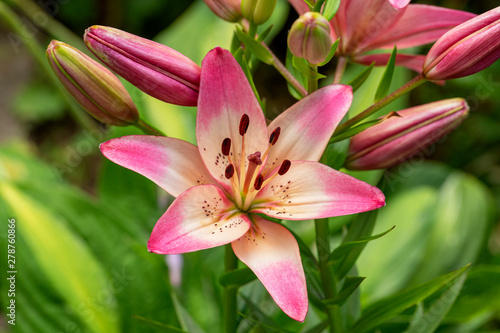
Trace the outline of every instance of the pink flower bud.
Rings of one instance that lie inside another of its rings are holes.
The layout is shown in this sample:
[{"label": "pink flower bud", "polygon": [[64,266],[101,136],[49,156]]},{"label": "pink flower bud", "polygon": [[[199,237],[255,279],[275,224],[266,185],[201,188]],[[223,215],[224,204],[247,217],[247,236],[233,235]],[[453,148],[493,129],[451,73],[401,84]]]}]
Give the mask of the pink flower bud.
[{"label": "pink flower bud", "polygon": [[127,91],[118,79],[113,73],[103,66],[78,50],[67,44],[53,40],[47,48],[46,55],[50,65],[58,78],[70,93],[85,110],[98,120],[109,125],[124,126],[137,122],[139,116],[136,107]]},{"label": "pink flower bud", "polygon": [[101,26],[92,26],[86,30],[84,37],[85,43],[96,56],[115,72],[146,93],[165,102],[179,105],[196,106],[197,102],[201,70],[199,66],[182,54],[166,46],[117,29]]},{"label": "pink flower bud", "polygon": [[256,25],[260,25],[266,22],[271,16],[273,12],[277,2],[277,0],[241,0],[241,9],[243,16]]},{"label": "pink flower bud", "polygon": [[314,64],[318,64],[324,61],[328,55],[332,46],[332,39],[330,33],[330,24],[320,13],[314,12],[307,12],[299,17],[293,24],[288,35],[288,45],[292,54],[305,59]]},{"label": "pink flower bud", "polygon": [[454,98],[418,106],[396,112],[399,116],[390,117],[360,133],[352,137],[346,162],[345,167],[354,170],[361,170],[384,169],[398,164],[408,159],[444,136],[461,123],[468,113],[469,107],[463,98]]},{"label": "pink flower bud", "polygon": [[427,55],[423,67],[423,72],[428,80],[445,80],[467,76],[478,72],[493,64],[500,56],[500,6],[483,14],[469,20],[459,25],[448,32],[438,39]]},{"label": "pink flower bud", "polygon": [[242,18],[241,9],[241,0],[204,0],[207,6],[218,16],[224,20],[231,22],[238,22]]}]

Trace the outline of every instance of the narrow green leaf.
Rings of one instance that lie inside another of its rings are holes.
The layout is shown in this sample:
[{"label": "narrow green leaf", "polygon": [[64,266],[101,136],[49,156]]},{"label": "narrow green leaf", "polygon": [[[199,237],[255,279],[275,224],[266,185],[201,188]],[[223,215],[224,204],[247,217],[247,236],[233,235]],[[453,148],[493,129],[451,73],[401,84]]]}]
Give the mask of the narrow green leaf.
[{"label": "narrow green leaf", "polygon": [[411,306],[421,301],[452,282],[464,273],[468,269],[469,265],[444,275],[438,277],[430,281],[415,287],[409,288],[381,300],[368,307],[363,313],[360,319],[356,321],[351,329],[351,333],[361,333],[370,331],[379,325],[396,316]]},{"label": "narrow green leaf", "polygon": [[219,282],[223,287],[234,286],[240,287],[256,279],[257,278],[253,272],[253,271],[248,268],[243,268],[224,273],[219,277]]},{"label": "narrow green leaf", "polygon": [[379,238],[385,235],[391,231],[396,227],[394,225],[393,227],[386,231],[382,233],[372,236],[360,239],[355,241],[344,243],[342,244],[338,247],[330,254],[329,261],[333,262],[341,259],[348,255],[351,250],[356,247],[360,245]]},{"label": "narrow green leaf", "polygon": [[173,302],[174,308],[180,323],[182,330],[192,333],[206,333],[196,322],[189,313],[182,305],[173,291],[171,295]]},{"label": "narrow green leaf", "polygon": [[323,11],[323,16],[329,21],[331,21],[334,17],[337,12],[340,5],[340,0],[326,0],[325,5]]},{"label": "narrow green leaf", "polygon": [[305,59],[298,57],[293,56],[293,61],[292,59],[293,66],[301,72],[307,77],[309,77],[313,79],[319,79],[327,77],[323,75],[310,68]]},{"label": "narrow green leaf", "polygon": [[173,333],[179,332],[183,333],[181,332],[187,333],[187,332],[176,327],[169,325],[153,320],[145,318],[141,316],[134,315],[134,318],[144,323],[153,328],[163,329],[162,330],[162,332],[168,332],[166,333],[175,332]]},{"label": "narrow green leaf", "polygon": [[363,131],[380,122],[380,121],[381,120],[378,119],[374,120],[368,121],[348,129],[345,131],[331,138],[329,142],[332,143],[330,144],[340,142],[352,137],[357,134]]},{"label": "narrow green leaf", "polygon": [[309,329],[305,332],[303,333],[321,333],[325,331],[329,326],[329,321],[327,320],[323,320],[323,321]]},{"label": "narrow green leaf", "polygon": [[343,305],[359,286],[363,281],[366,277],[353,277],[347,276],[343,284],[341,289],[336,297],[332,299],[327,299],[323,302],[328,305],[334,305],[336,304],[340,306]]},{"label": "narrow green leaf", "polygon": [[340,169],[344,164],[345,160],[347,157],[349,145],[349,141],[338,142],[329,144],[325,150],[321,159],[321,163],[325,164],[336,170]]},{"label": "narrow green leaf", "polygon": [[433,333],[439,326],[454,303],[460,293],[468,274],[464,274],[457,278],[452,286],[447,290],[436,300],[433,303],[426,312],[421,315],[413,317],[408,328],[404,333],[422,333],[422,327],[425,327],[425,333]]},{"label": "narrow green leaf", "polygon": [[317,65],[319,66],[323,66],[330,62],[331,59],[333,58],[338,47],[339,42],[340,38],[338,38],[332,45],[332,46],[327,57],[324,61]]},{"label": "narrow green leaf", "polygon": [[265,29],[262,33],[260,33],[257,39],[258,42],[261,42],[265,40],[265,39],[270,33],[273,27],[272,23],[270,26]]},{"label": "narrow green leaf", "polygon": [[250,85],[252,88],[253,92],[262,108],[264,110],[264,106],[261,99],[254,82],[252,74],[250,68],[248,67],[247,60],[244,54],[243,50],[242,50],[240,66],[241,66],[248,80]]},{"label": "narrow green leaf", "polygon": [[236,33],[238,37],[248,50],[250,50],[253,55],[263,62],[269,65],[272,65],[274,61],[272,55],[262,44],[257,41],[253,39],[241,30],[238,26],[236,29]]},{"label": "narrow green leaf", "polygon": [[[59,295],[78,316],[81,321],[86,324],[88,332],[119,332],[118,317],[114,303],[114,295],[110,296],[110,301],[105,304],[98,301],[102,292],[109,289],[108,277],[104,269],[80,237],[73,232],[62,219],[55,215],[43,205],[35,201],[10,183],[0,182],[0,194],[14,214],[18,231],[24,238],[34,256],[33,260],[37,261],[48,280]],[[82,311],[82,304],[86,305]]]},{"label": "narrow green leaf", "polygon": [[395,45],[381,80],[375,95],[375,102],[379,101],[386,96],[390,88],[393,76],[395,65],[397,52],[397,48]]},{"label": "narrow green leaf", "polygon": [[[342,244],[343,244],[359,240],[371,235],[378,214],[378,210],[368,211],[357,215],[352,222],[348,232],[344,238]],[[366,243],[362,243],[352,248],[348,254],[341,260],[335,263],[335,270],[334,270],[338,280],[342,279],[351,269],[366,245]]]},{"label": "narrow green leaf", "polygon": [[[308,87],[308,81],[306,76],[300,71],[293,66],[293,60],[294,56],[292,54],[289,49],[287,49],[286,60],[286,67],[288,71],[292,74],[303,87],[307,89]],[[295,99],[299,100],[303,97],[291,84],[287,82],[287,86],[290,93]]]},{"label": "narrow green leaf", "polygon": [[317,0],[316,4],[314,6],[312,11],[315,12],[320,12],[322,6],[325,1],[326,0]]},{"label": "narrow green leaf", "polygon": [[237,32],[234,32],[231,40],[230,51],[233,55],[240,49],[241,49],[241,42],[236,33]]},{"label": "narrow green leaf", "polygon": [[315,265],[317,265],[317,261],[316,258],[310,249],[298,235],[293,231],[289,229],[287,230],[290,231],[297,241],[299,247],[299,251],[304,255],[306,256],[306,258],[310,260]]},{"label": "narrow green leaf", "polygon": [[364,70],[348,83],[352,88],[353,92],[353,93],[364,83],[371,73],[374,67],[375,63],[376,62],[372,62],[369,66],[364,69]]},{"label": "narrow green leaf", "polygon": [[[245,295],[241,294],[241,296],[244,300],[250,311],[254,315],[250,316],[243,313],[239,312],[238,313],[247,320],[251,321],[266,329],[266,332],[270,331],[271,332],[281,332],[294,333],[291,331],[285,330],[282,326],[278,325],[272,318],[267,315],[254,303]],[[254,319],[259,317],[259,320]]]}]

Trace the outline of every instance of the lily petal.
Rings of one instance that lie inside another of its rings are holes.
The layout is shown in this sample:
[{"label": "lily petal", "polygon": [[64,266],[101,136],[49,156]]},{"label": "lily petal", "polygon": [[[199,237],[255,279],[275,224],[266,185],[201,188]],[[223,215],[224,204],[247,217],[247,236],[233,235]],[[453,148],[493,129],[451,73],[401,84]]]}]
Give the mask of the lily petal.
[{"label": "lily petal", "polygon": [[[419,73],[422,71],[423,64],[425,60],[425,55],[396,54],[396,64],[399,66],[403,66],[412,70]],[[356,56],[353,60],[354,62],[366,65],[369,65],[373,62],[375,62],[375,66],[386,66],[391,54],[387,53],[379,53],[375,54],[372,54],[360,56]]]},{"label": "lily petal", "polygon": [[[221,144],[226,137],[231,139],[231,155],[233,162],[238,163],[241,155],[242,137],[239,133],[240,120],[244,114],[248,115],[250,120],[248,130],[245,136],[245,155],[242,159],[246,160],[246,156],[257,151],[263,152],[267,148],[268,140],[265,118],[254,94],[241,68],[229,51],[219,48],[215,48],[207,54],[202,63],[202,67],[197,119],[196,132],[199,150],[206,166],[215,179],[231,192],[230,180],[225,178],[225,170],[228,163],[227,158],[221,154]],[[234,168],[238,171],[238,164]]]},{"label": "lily petal", "polygon": [[352,102],[352,87],[345,85],[330,85],[320,89],[296,103],[276,118],[268,127],[269,133],[278,127],[282,130],[278,140],[275,145],[270,148],[267,167],[269,171],[280,165],[284,159],[293,160],[303,160],[318,161],[321,157],[324,150],[330,138],[338,124],[347,112]]},{"label": "lily petal", "polygon": [[381,35],[375,40],[371,41],[367,50],[382,48],[391,49],[396,45],[400,49],[423,45],[436,41],[440,37],[448,31],[458,25],[470,19],[474,18],[476,14],[463,11],[428,5],[412,4],[407,7],[399,21],[385,33]]},{"label": "lily petal", "polygon": [[409,4],[410,0],[389,0],[389,1],[394,8],[397,9],[401,9],[405,7]]},{"label": "lily petal", "polygon": [[221,189],[213,185],[204,185],[191,188],[181,194],[170,206],[154,227],[148,243],[148,250],[155,253],[164,254],[174,254],[190,252],[214,247],[230,243],[245,234],[250,226],[250,222],[246,214],[229,215],[234,208],[234,204],[229,201]]},{"label": "lily petal", "polygon": [[268,221],[258,215],[252,215],[251,218],[255,225],[245,235],[232,243],[232,247],[237,257],[249,267],[257,276],[277,304],[288,316],[298,321],[304,320],[308,310],[308,298],[305,278],[297,242],[291,233],[283,225]]},{"label": "lily petal", "polygon": [[385,205],[385,199],[383,193],[377,188],[350,176],[317,162],[303,161],[292,161],[289,171],[282,176],[275,176],[258,194],[250,211],[282,219],[293,220],[311,219],[345,215],[368,211],[379,208]]},{"label": "lily petal", "polygon": [[101,144],[100,148],[104,156],[110,160],[120,165],[136,172],[148,178],[173,196],[177,196],[184,191],[193,186],[205,184],[218,184],[206,169],[196,146],[184,141],[172,138],[140,135],[122,137],[110,140]]},{"label": "lily petal", "polygon": [[371,44],[371,41],[392,27],[401,17],[406,9],[395,9],[388,0],[373,0],[369,1],[361,0],[350,0],[348,1],[342,1],[338,12],[333,21],[339,22],[333,26],[335,30],[343,39],[342,50],[346,55],[359,53],[359,50],[363,50],[365,46]]}]

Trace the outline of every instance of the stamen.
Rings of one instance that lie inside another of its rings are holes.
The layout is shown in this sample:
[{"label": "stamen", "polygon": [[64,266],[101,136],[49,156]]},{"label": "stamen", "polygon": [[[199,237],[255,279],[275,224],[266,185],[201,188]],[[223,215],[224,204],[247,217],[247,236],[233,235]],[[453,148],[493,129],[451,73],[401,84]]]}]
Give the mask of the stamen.
[{"label": "stamen", "polygon": [[260,190],[264,181],[264,176],[263,178],[262,174],[259,174],[255,180],[254,185],[255,190]]},{"label": "stamen", "polygon": [[288,172],[291,166],[291,162],[289,160],[285,159],[282,163],[279,170],[278,169],[278,174],[281,176]]},{"label": "stamen", "polygon": [[278,140],[278,139],[280,135],[280,131],[281,131],[280,127],[277,127],[271,134],[269,139],[269,143],[272,145],[275,145]]},{"label": "stamen", "polygon": [[240,135],[243,136],[245,135],[248,129],[249,125],[249,117],[247,114],[243,114],[240,121],[239,130]]},{"label": "stamen", "polygon": [[234,173],[235,169],[234,171],[234,166],[231,164],[230,164],[226,167],[225,171],[225,175],[226,179],[231,179],[233,177]]},{"label": "stamen", "polygon": [[221,149],[224,156],[228,156],[230,152],[231,144],[231,139],[229,138],[225,138],[222,143]]}]

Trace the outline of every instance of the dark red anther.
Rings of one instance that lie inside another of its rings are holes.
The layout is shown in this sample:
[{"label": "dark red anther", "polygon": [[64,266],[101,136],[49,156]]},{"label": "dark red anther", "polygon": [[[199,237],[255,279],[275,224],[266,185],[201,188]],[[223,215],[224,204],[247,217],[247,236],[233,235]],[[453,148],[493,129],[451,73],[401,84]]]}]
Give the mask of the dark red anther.
[{"label": "dark red anther", "polygon": [[280,127],[277,127],[271,134],[269,139],[269,143],[272,145],[275,145],[278,140],[278,139],[280,135],[280,131],[281,131]]},{"label": "dark red anther", "polygon": [[231,139],[229,138],[225,138],[222,143],[221,149],[224,156],[228,156],[230,152],[231,144]]},{"label": "dark red anther", "polygon": [[230,164],[226,167],[225,172],[225,177],[228,179],[232,178],[232,177],[234,174],[234,166],[231,164]]},{"label": "dark red anther", "polygon": [[257,151],[253,154],[250,154],[248,157],[249,162],[258,165],[262,165],[261,154],[261,153]]},{"label": "dark red anther", "polygon": [[247,132],[249,125],[249,117],[247,114],[243,114],[240,121],[239,130],[240,135],[243,136]]},{"label": "dark red anther", "polygon": [[255,180],[254,185],[255,190],[260,190],[264,181],[264,177],[261,175],[263,174],[259,174]]},{"label": "dark red anther", "polygon": [[291,166],[291,162],[290,161],[285,159],[282,163],[279,170],[278,169],[278,173],[280,176],[285,174],[286,173],[287,173]]}]

